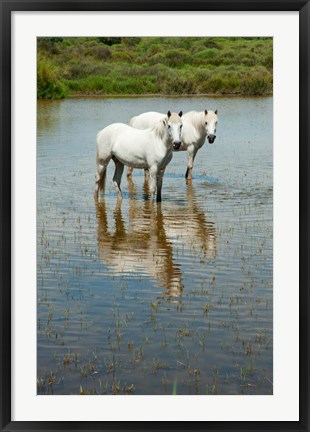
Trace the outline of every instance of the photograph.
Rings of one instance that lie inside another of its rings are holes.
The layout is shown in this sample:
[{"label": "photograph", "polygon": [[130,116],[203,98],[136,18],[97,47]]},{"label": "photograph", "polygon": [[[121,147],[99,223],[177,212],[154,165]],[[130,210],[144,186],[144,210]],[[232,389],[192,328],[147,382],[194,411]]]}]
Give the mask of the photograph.
[{"label": "photograph", "polygon": [[273,255],[274,219],[274,134],[273,89],[274,41],[272,36],[151,36],[136,35],[129,36],[37,36],[36,41],[36,311],[36,393],[38,397],[63,395],[106,396],[203,396],[234,395],[243,396],[274,395],[274,332],[274,262]]},{"label": "photograph", "polygon": [[309,414],[309,215],[309,0],[258,0],[149,3],[146,12],[144,0],[52,1],[40,0],[16,2],[1,0],[1,128],[0,145],[1,178],[0,197],[1,204],[0,377],[0,431],[32,431],[189,430],[266,432],[272,430],[310,431]]}]

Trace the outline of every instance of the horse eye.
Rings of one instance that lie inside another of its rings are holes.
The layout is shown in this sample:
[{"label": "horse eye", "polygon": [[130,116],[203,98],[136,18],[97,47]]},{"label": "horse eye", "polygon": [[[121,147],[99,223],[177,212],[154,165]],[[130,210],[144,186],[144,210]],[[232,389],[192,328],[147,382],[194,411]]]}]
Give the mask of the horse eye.
[{"label": "horse eye", "polygon": [[171,127],[171,125],[168,125],[168,129],[172,128]]},{"label": "horse eye", "polygon": [[207,125],[207,122],[205,122],[205,125]]}]

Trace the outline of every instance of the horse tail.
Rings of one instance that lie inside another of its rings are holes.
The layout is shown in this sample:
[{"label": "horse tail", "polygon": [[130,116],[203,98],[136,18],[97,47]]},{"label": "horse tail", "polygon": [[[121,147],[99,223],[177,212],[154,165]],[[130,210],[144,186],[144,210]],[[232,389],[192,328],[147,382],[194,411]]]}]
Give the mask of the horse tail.
[{"label": "horse tail", "polygon": [[106,179],[107,166],[102,165],[102,164],[99,158],[98,151],[97,149],[96,156],[96,164],[97,168],[95,178],[95,197],[99,198],[98,197],[99,193],[103,193],[104,192]]},{"label": "horse tail", "polygon": [[99,163],[99,158],[98,151],[98,147],[97,145],[96,152],[96,164],[98,167]]},{"label": "horse tail", "polygon": [[105,188],[105,184],[106,176],[107,166],[111,157],[109,154],[102,154],[102,148],[104,145],[104,140],[102,140],[102,131],[97,134],[96,158],[96,166],[95,185],[95,196],[97,196],[98,198],[99,193],[103,193]]}]

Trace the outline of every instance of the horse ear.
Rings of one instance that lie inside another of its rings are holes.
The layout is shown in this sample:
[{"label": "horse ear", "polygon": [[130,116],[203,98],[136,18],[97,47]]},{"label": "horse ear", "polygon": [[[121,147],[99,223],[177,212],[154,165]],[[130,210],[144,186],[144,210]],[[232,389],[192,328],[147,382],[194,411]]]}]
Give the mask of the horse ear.
[{"label": "horse ear", "polygon": [[215,112],[216,116],[218,114],[218,110],[216,108]]},{"label": "horse ear", "polygon": [[183,112],[181,110],[178,115],[180,116],[178,117],[182,117]]},{"label": "horse ear", "polygon": [[166,119],[163,119],[163,123],[166,127],[167,124]]},{"label": "horse ear", "polygon": [[205,115],[209,114],[208,113],[207,109],[205,109]]},{"label": "horse ear", "polygon": [[167,117],[170,118],[171,114],[170,109],[167,113]]}]

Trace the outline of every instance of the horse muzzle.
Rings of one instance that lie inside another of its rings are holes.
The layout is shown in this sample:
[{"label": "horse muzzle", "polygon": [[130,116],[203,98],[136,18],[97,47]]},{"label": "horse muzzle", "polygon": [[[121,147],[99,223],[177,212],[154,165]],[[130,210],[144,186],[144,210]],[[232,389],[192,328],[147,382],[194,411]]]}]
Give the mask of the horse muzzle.
[{"label": "horse muzzle", "polygon": [[181,145],[181,141],[176,141],[174,142],[173,143],[173,150],[177,150],[179,149]]},{"label": "horse muzzle", "polygon": [[216,136],[217,135],[213,135],[211,134],[209,135],[208,136],[208,142],[211,143],[209,144],[214,143]]}]

